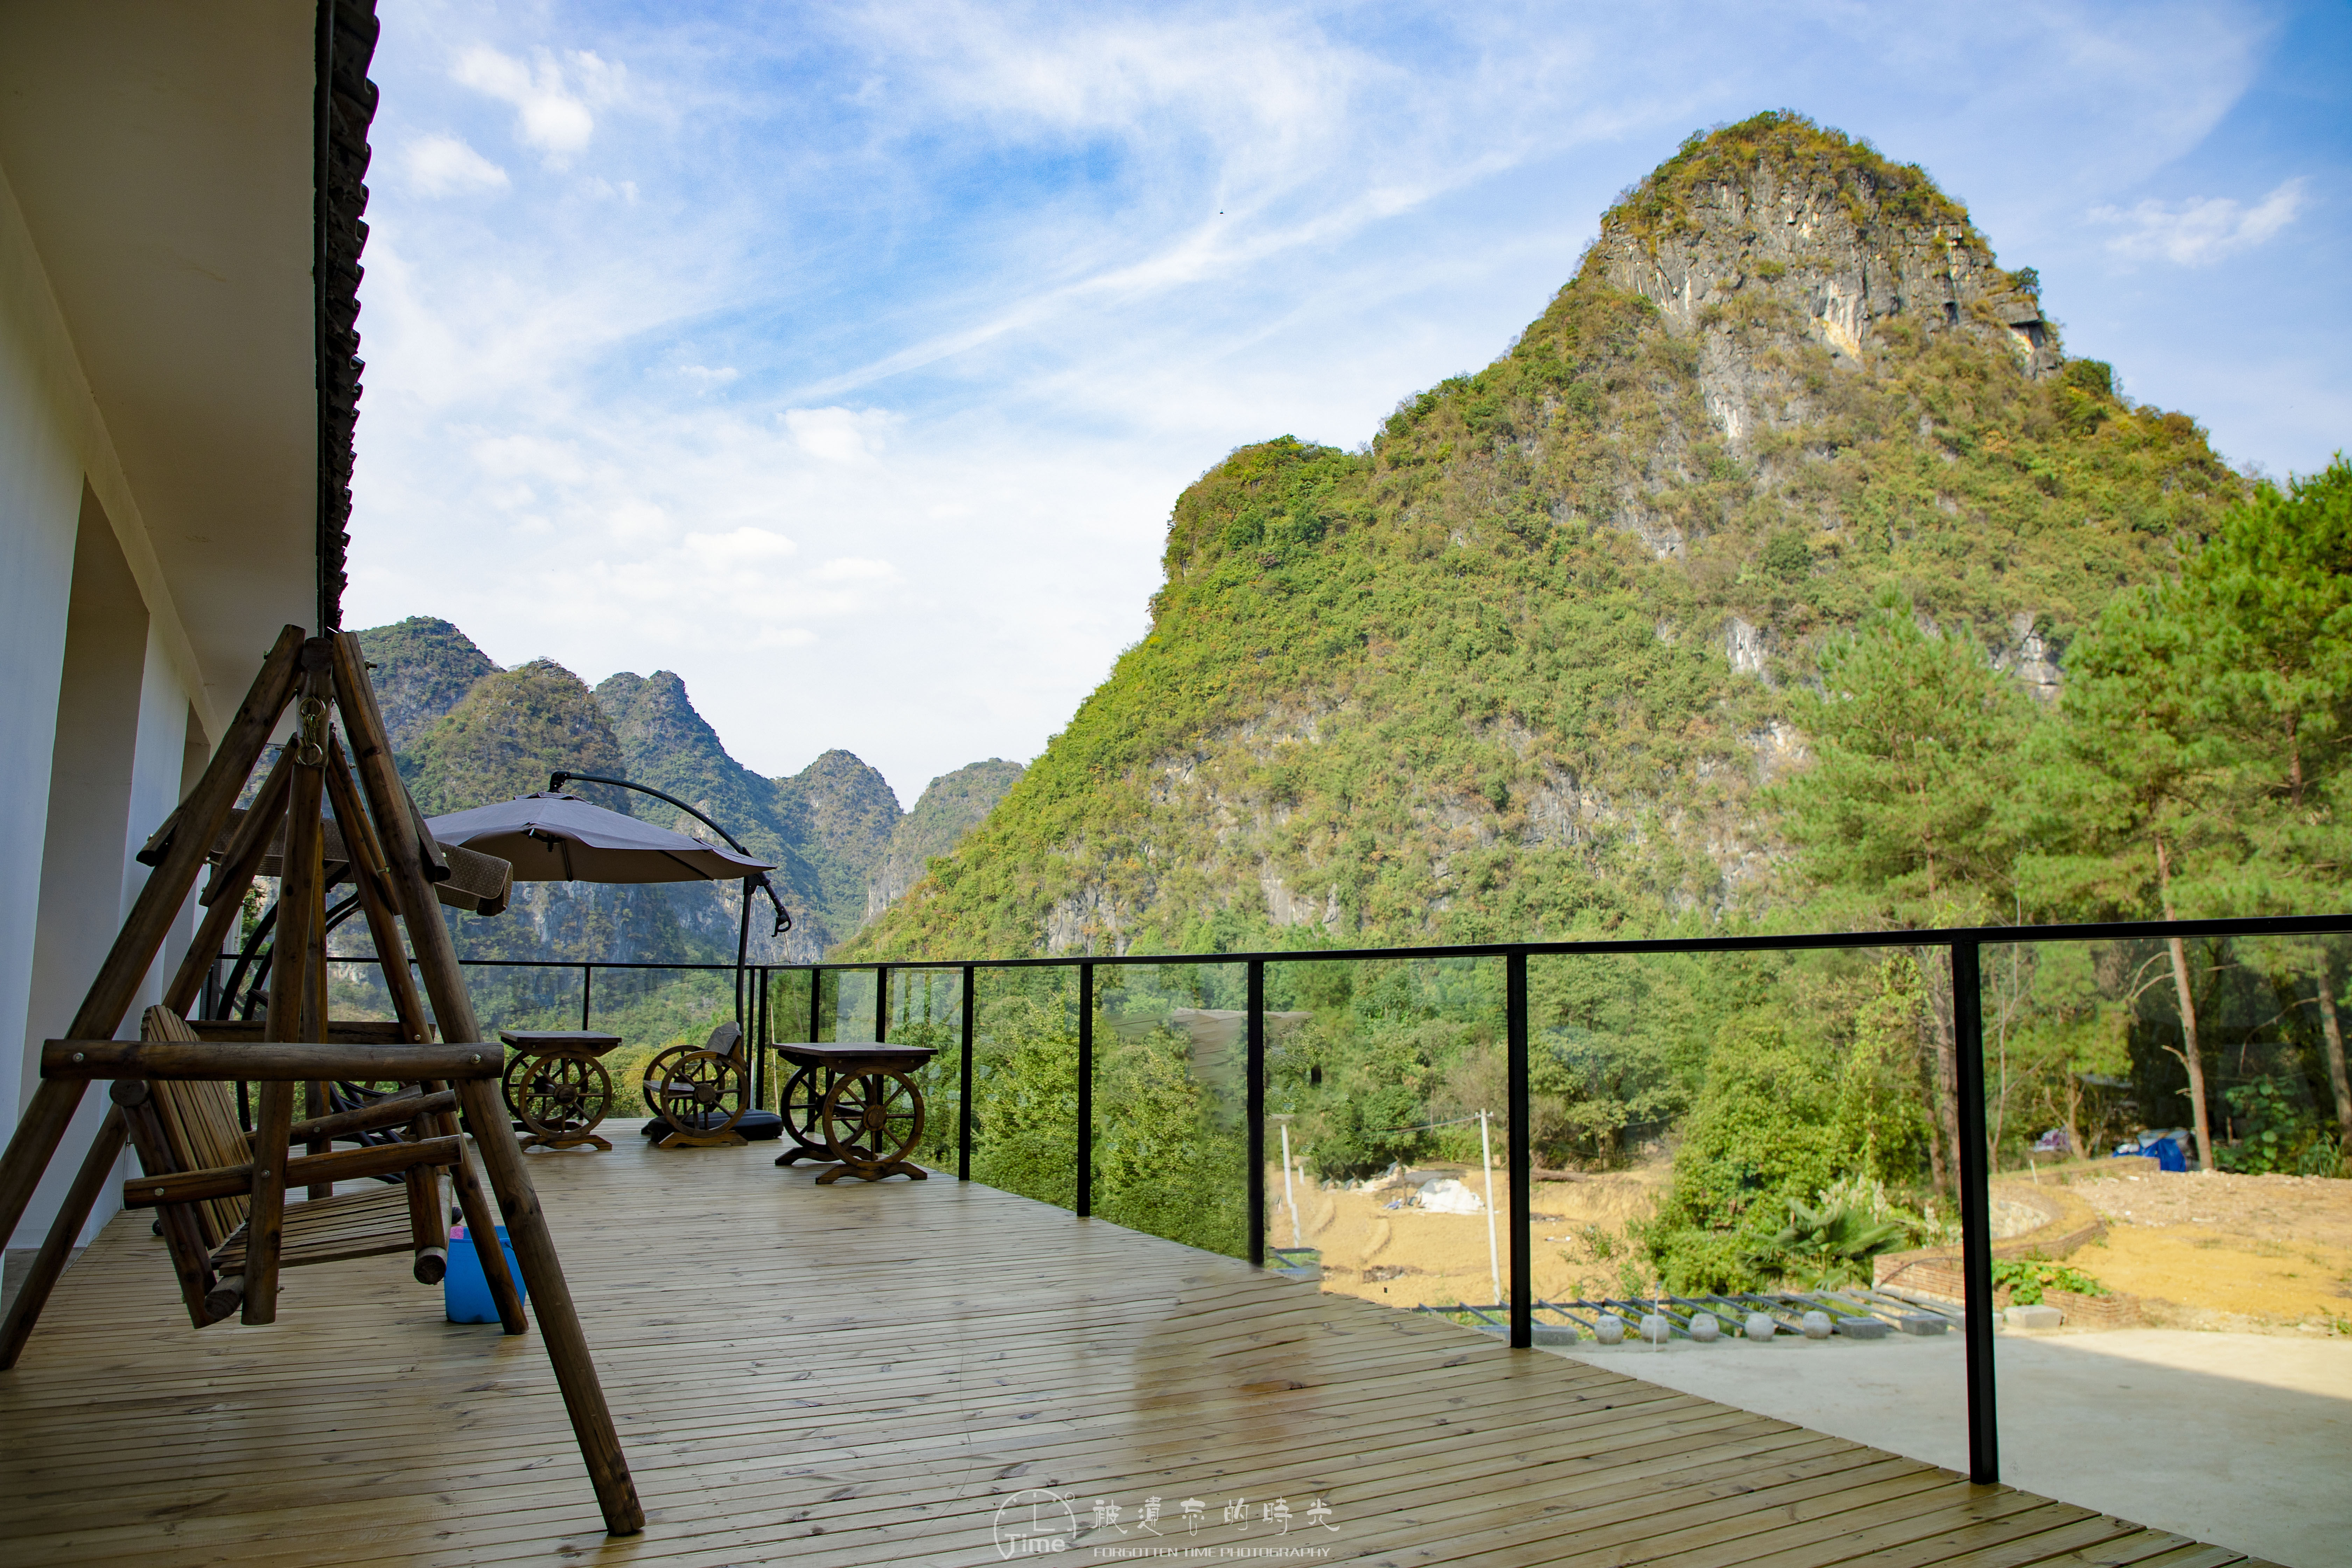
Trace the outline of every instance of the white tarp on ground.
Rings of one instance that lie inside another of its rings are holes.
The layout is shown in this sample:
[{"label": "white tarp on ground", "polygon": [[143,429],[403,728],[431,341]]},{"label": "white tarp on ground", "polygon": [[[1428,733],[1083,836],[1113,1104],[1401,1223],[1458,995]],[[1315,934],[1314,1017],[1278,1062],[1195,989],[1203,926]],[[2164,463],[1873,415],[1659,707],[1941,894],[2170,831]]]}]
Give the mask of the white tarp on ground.
[{"label": "white tarp on ground", "polygon": [[1486,1206],[1480,1196],[1458,1179],[1440,1178],[1424,1184],[1418,1190],[1416,1205],[1429,1212],[1453,1214],[1476,1214],[1484,1212]]}]

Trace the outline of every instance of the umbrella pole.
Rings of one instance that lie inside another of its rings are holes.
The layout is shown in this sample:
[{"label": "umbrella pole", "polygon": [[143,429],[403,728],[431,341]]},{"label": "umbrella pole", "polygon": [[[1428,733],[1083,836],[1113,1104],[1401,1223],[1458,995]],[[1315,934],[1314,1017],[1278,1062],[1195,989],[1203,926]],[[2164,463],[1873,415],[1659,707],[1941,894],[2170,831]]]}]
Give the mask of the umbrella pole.
[{"label": "umbrella pole", "polygon": [[755,884],[753,879],[748,878],[743,880],[739,931],[738,960],[735,979],[735,1019],[740,1027],[745,1021],[745,971],[747,960],[751,905]]}]

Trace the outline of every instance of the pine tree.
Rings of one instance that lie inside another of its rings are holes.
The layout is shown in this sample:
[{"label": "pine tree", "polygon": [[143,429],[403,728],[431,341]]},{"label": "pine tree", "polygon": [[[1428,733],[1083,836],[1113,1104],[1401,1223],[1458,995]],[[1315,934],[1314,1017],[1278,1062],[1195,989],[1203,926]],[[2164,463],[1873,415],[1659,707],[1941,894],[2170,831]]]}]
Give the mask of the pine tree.
[{"label": "pine tree", "polygon": [[[1800,715],[1817,753],[1817,764],[1779,790],[1785,830],[1801,849],[1800,864],[1851,927],[1899,929],[2002,921],[2014,910],[2015,798],[2023,742],[2035,723],[2029,698],[1992,667],[1982,647],[1964,629],[1942,636],[1923,628],[1908,598],[1889,591],[1851,637],[1832,640],[1821,656],[1822,691]],[[1949,1191],[1951,1155],[1958,1149],[1958,1060],[1948,969],[1940,953],[1922,950],[1919,963],[1932,980],[1927,1018],[1933,1041],[1938,1134],[1930,1149],[1937,1185]]]},{"label": "pine tree", "polygon": [[[2221,747],[2203,723],[2206,629],[2179,584],[2129,589],[2114,599],[2070,652],[2061,731],[2051,736],[2032,772],[2041,851],[2021,862],[2021,895],[2035,906],[2091,918],[2180,917],[2203,912],[2214,871],[2244,859],[2225,804]],[[2186,1068],[2200,1163],[2214,1169],[2194,979],[2185,940],[2175,936],[2165,943],[2180,1019],[2181,1044],[2168,1048]]]},{"label": "pine tree", "polygon": [[[2215,535],[2184,570],[2180,591],[2184,611],[2203,626],[2194,717],[2216,745],[2228,805],[2246,840],[2244,859],[2213,876],[2216,910],[2255,914],[2333,912],[2344,908],[2352,877],[2352,813],[2342,808],[2352,750],[2352,468],[2340,454],[2323,472],[2279,486],[2262,484],[2252,498],[2226,512]],[[2341,1138],[2352,1131],[2352,1083],[2347,1080],[2333,943],[2321,942],[2312,975]]]}]

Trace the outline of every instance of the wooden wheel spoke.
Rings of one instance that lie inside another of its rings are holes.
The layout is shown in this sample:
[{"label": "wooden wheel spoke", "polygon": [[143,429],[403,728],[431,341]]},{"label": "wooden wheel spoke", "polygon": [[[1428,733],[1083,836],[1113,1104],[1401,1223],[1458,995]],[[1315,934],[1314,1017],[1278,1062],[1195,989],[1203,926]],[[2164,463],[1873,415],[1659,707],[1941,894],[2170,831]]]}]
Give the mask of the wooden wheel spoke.
[{"label": "wooden wheel spoke", "polygon": [[894,1070],[847,1075],[836,1080],[825,1096],[822,1109],[822,1135],[835,1158],[852,1166],[880,1167],[903,1160],[920,1137],[924,1119],[920,1095],[910,1077]]},{"label": "wooden wheel spoke", "polygon": [[730,1129],[746,1110],[745,1081],[741,1062],[734,1058],[698,1047],[680,1047],[657,1055],[645,1068],[644,1089],[646,1106],[678,1132],[696,1138],[713,1137]]}]

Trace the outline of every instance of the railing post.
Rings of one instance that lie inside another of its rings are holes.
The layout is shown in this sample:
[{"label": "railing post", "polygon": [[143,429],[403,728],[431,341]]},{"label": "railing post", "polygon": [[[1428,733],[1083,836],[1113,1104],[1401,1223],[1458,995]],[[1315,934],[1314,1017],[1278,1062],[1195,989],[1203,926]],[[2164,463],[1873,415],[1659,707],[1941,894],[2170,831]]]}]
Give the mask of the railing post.
[{"label": "railing post", "polygon": [[961,1039],[959,1110],[958,1181],[970,1181],[972,1142],[973,1066],[975,1023],[975,967],[968,963],[961,967]]},{"label": "railing post", "polygon": [[1265,1085],[1264,960],[1250,960],[1246,965],[1246,1058],[1245,1113],[1247,1146],[1248,1258],[1253,1267],[1264,1268],[1265,1260]]},{"label": "railing post", "polygon": [[1533,1308],[1531,1211],[1532,1163],[1529,1092],[1529,1045],[1527,952],[1514,950],[1506,958],[1507,1063],[1508,1126],[1507,1142],[1509,1181],[1509,1223],[1511,1238],[1509,1342],[1514,1349],[1532,1346]]},{"label": "railing post", "polygon": [[1953,1019],[1957,1054],[1959,1194],[1970,1480],[1984,1486],[1999,1481],[1991,1247],[1979,942],[1962,939],[1952,943]]},{"label": "railing post", "polygon": [[591,1028],[591,1018],[593,963],[583,963],[583,998],[581,1028],[584,1033]]},{"label": "railing post", "polygon": [[1078,1004],[1076,1214],[1081,1217],[1091,1216],[1093,1162],[1093,1033],[1094,965],[1090,961],[1079,963]]},{"label": "railing post", "polygon": [[771,971],[763,963],[759,969],[759,987],[753,1013],[753,1026],[751,1045],[751,1104],[753,1109],[763,1109],[770,1020],[770,987]]},{"label": "railing post", "polygon": [[822,966],[812,964],[808,970],[811,990],[807,1041],[812,1044],[820,1042],[822,1021]]},{"label": "railing post", "polygon": [[877,964],[875,968],[875,981],[877,988],[875,1009],[874,1041],[886,1044],[887,1038],[888,987],[888,964]]}]

